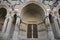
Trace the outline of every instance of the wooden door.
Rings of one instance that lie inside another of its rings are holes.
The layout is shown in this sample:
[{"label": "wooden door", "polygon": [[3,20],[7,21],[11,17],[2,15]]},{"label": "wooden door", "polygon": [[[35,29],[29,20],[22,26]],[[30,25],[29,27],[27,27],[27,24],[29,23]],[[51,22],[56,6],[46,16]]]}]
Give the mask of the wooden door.
[{"label": "wooden door", "polygon": [[35,24],[33,24],[33,38],[38,38],[38,36],[37,25]]},{"label": "wooden door", "polygon": [[32,24],[28,24],[27,31],[27,38],[32,38]]}]

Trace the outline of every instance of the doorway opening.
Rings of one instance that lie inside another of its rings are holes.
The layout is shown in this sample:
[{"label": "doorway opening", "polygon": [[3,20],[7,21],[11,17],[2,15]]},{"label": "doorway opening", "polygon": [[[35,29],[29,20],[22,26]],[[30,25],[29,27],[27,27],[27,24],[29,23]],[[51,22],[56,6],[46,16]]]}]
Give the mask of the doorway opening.
[{"label": "doorway opening", "polygon": [[[27,38],[38,38],[38,34],[41,32],[38,33],[38,29],[37,24],[41,23],[41,21],[42,23],[45,17],[45,13],[43,8],[39,5],[34,3],[31,3],[22,8],[21,13],[21,18],[22,22],[25,22],[23,23],[28,24],[27,31]],[[40,26],[42,26],[41,30],[43,28],[45,28],[44,22],[42,25],[39,25],[39,29],[40,31]]]},{"label": "doorway opening", "polygon": [[38,38],[38,33],[37,28],[37,24],[28,24],[27,31],[27,38]]}]

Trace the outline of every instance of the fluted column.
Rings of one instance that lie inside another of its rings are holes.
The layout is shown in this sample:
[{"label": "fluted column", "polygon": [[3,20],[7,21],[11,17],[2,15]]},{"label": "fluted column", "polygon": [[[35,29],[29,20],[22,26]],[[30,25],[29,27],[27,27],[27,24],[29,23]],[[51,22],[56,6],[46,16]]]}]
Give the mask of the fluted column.
[{"label": "fluted column", "polygon": [[20,17],[17,17],[16,21],[15,28],[12,40],[19,40],[19,36],[18,38],[19,34],[18,36],[19,32],[20,21]]},{"label": "fluted column", "polygon": [[5,33],[6,31],[9,20],[8,16],[5,20],[2,30],[2,33]]},{"label": "fluted column", "polygon": [[12,27],[13,23],[14,15],[13,16],[9,16],[9,21],[7,27],[5,35],[7,39],[8,36],[9,38],[10,31]]},{"label": "fluted column", "polygon": [[60,38],[60,31],[59,26],[57,21],[57,17],[55,16],[53,20],[54,20],[55,28],[55,32],[56,38]]},{"label": "fluted column", "polygon": [[50,24],[49,17],[47,17],[45,21],[46,27],[47,28],[47,32],[49,40],[55,40],[54,37],[54,35]]}]

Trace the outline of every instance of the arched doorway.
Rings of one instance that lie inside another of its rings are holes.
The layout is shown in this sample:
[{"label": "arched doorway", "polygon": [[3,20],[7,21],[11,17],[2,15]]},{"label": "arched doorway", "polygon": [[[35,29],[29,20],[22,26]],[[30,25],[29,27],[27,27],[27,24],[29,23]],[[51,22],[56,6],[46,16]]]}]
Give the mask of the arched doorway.
[{"label": "arched doorway", "polygon": [[[47,29],[45,28],[45,25],[43,21],[45,17],[45,13],[43,8],[39,6],[38,4],[35,4],[35,3],[31,3],[27,5],[21,10],[21,14],[24,14],[21,16],[21,19],[23,23],[27,24],[27,38],[40,38],[40,37],[46,37],[47,36],[46,30],[43,29]],[[21,28],[26,30],[24,26],[22,26],[23,28]],[[46,35],[43,35],[43,34],[46,34]],[[34,36],[35,33],[35,36]],[[47,40],[47,39],[44,39]],[[43,22],[43,23],[42,22]],[[21,26],[20,26],[21,27]],[[43,32],[42,31],[43,31]],[[42,33],[41,32],[42,32]],[[42,35],[41,34],[42,34]]]},{"label": "arched doorway", "polygon": [[2,29],[2,27],[4,23],[5,17],[6,19],[7,10],[6,9],[2,7],[1,9],[0,7],[0,32]]}]

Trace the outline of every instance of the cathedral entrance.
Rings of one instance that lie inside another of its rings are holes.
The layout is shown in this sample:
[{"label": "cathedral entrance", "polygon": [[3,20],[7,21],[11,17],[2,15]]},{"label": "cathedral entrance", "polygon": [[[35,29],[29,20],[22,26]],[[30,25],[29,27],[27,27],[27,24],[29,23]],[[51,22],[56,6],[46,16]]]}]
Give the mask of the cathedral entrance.
[{"label": "cathedral entrance", "polygon": [[21,36],[22,40],[24,38],[25,39],[27,39],[25,38],[30,39],[28,38],[33,39],[46,40],[47,40],[47,34],[45,25],[44,21],[45,17],[45,13],[44,8],[43,8],[39,5],[35,3],[32,3],[28,4],[22,8],[21,13],[20,17],[21,15],[21,20],[22,22],[20,28],[21,32],[20,30],[20,34],[22,37]]},{"label": "cathedral entrance", "polygon": [[38,38],[38,36],[37,25],[35,24],[28,24],[27,33],[27,38]]}]

